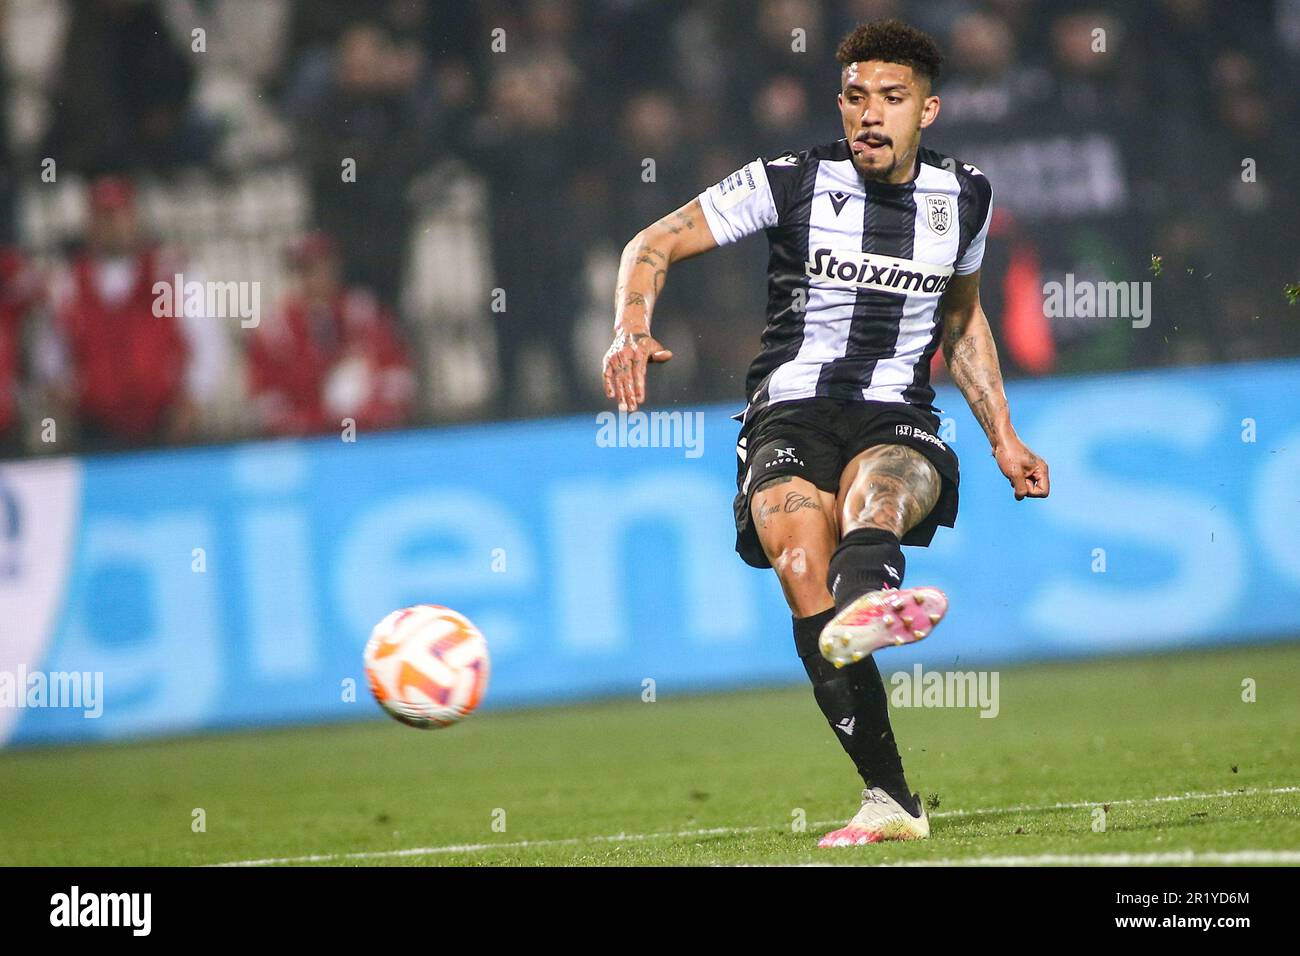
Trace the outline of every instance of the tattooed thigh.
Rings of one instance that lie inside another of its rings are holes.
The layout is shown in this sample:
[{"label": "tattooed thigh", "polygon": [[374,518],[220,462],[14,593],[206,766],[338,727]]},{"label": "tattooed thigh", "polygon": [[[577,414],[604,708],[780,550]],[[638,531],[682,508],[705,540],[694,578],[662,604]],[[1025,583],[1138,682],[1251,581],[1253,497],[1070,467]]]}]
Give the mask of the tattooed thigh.
[{"label": "tattooed thigh", "polygon": [[941,490],[941,479],[936,469],[923,454],[907,446],[890,444],[875,446],[862,452],[849,463],[842,474],[839,498],[839,509],[843,534],[864,527],[876,527],[891,531],[900,538],[924,519],[935,506]]},{"label": "tattooed thigh", "polygon": [[751,511],[757,535],[767,557],[778,577],[792,612],[800,617],[820,612],[832,603],[826,587],[826,577],[830,557],[837,541],[835,495],[818,488],[806,479],[783,475],[764,483],[751,494]]}]

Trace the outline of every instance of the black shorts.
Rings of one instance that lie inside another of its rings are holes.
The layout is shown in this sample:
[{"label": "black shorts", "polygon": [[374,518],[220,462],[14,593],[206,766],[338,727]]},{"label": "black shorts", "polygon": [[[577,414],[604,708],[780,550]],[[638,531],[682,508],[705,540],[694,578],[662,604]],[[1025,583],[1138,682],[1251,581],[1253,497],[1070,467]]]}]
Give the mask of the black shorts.
[{"label": "black shorts", "polygon": [[956,454],[938,437],[939,419],[928,411],[902,402],[848,401],[822,397],[784,401],[759,410],[742,428],[737,443],[737,492],[734,508],[737,533],[736,550],[747,564],[760,569],[770,567],[752,522],[750,496],[771,477],[790,475],[806,479],[824,491],[838,493],[842,473],[849,461],[865,449],[881,444],[901,444],[921,452],[935,467],[943,482],[939,497],[932,511],[902,538],[902,545],[928,546],[938,526],[954,527],[958,509],[959,464]]}]

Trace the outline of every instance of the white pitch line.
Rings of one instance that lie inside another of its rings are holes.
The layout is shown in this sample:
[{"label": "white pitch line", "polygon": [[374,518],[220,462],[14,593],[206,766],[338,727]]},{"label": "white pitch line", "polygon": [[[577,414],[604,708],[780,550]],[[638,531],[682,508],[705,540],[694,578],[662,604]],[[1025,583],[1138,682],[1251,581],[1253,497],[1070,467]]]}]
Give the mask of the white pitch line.
[{"label": "white pitch line", "polygon": [[210,865],[218,867],[239,867],[371,859],[380,859],[499,849],[508,849],[604,842],[632,842],[666,838],[687,838],[703,836],[726,835],[771,830],[770,826],[728,827],[636,834],[625,833],[584,837],[529,840],[509,842],[449,845],[433,847],[422,847],[388,851],[365,851],[337,854],[327,854],[228,862]]},{"label": "white pitch line", "polygon": [[1214,792],[1198,792],[1144,798],[1058,803],[1051,805],[1023,805],[1000,808],[942,811],[930,814],[932,818],[990,815],[1028,811],[1043,811],[1059,809],[1078,809],[1094,807],[1131,805],[1254,795],[1268,795],[1300,792],[1300,785],[1274,788],[1260,789],[1225,790]]},{"label": "white pitch line", "polygon": [[[211,865],[229,867],[305,864],[351,860],[375,860],[500,849],[512,849],[608,842],[636,842],[668,838],[675,839],[772,831],[776,827],[768,826],[727,827],[634,834],[623,833],[585,837],[527,840],[510,842],[448,845],[384,851],[368,851],[235,861]],[[1271,795],[1300,792],[1300,786],[1197,792],[1152,797],[973,809],[940,811],[930,814],[932,818],[965,817],[1097,807],[1102,805],[1121,806],[1260,795]],[[807,825],[815,828],[837,825],[841,820],[815,821]],[[920,861],[914,865],[942,865],[938,862]],[[990,857],[984,859],[1018,859]]]}]

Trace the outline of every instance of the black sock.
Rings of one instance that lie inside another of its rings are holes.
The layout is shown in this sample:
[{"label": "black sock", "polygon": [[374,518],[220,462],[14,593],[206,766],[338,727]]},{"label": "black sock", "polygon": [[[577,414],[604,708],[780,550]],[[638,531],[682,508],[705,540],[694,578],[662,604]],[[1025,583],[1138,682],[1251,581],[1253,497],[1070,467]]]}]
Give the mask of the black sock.
[{"label": "black sock", "polygon": [[837,611],[842,609],[862,594],[889,586],[900,587],[905,571],[905,560],[898,537],[890,531],[877,528],[861,528],[850,532],[842,538],[830,560],[827,581]]},{"label": "black sock", "polygon": [[797,652],[813,685],[815,699],[845,751],[850,757],[867,787],[880,787],[914,816],[919,816],[919,810],[908,788],[889,719],[887,694],[876,663],[871,656],[839,670],[821,656],[818,641],[821,631],[835,614],[833,608],[809,617],[792,619]]}]

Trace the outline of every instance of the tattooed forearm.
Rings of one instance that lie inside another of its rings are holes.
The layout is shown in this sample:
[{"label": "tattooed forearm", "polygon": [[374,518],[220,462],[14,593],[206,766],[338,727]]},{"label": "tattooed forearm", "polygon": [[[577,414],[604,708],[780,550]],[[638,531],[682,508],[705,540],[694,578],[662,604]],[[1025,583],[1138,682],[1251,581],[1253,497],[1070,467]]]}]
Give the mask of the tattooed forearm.
[{"label": "tattooed forearm", "polygon": [[954,325],[944,329],[943,348],[951,377],[962,393],[981,427],[992,442],[996,441],[1000,433],[1009,423],[1009,414],[995,345],[987,321],[982,312],[978,312],[963,328]]},{"label": "tattooed forearm", "polygon": [[670,216],[660,220],[660,224],[664,226],[674,235],[678,235],[684,231],[694,229],[696,224],[693,216],[683,210],[678,210]]},{"label": "tattooed forearm", "polygon": [[650,248],[639,235],[625,247],[621,260],[615,294],[615,327],[619,329],[628,328],[643,333],[649,330],[654,301],[663,283],[655,281],[655,273],[667,267],[659,265],[661,261],[666,262],[666,255],[658,249]]},{"label": "tattooed forearm", "polygon": [[620,258],[614,305],[616,328],[631,327],[644,331],[649,329],[658,298],[663,291],[670,266],[676,262],[705,252],[717,245],[705,221],[698,198],[642,230],[625,246]]},{"label": "tattooed forearm", "polygon": [[[642,233],[632,240],[625,248],[621,259],[615,295],[615,324],[617,329],[627,325],[643,330],[648,330],[655,301],[664,287],[669,260],[668,253],[651,245]],[[631,307],[635,310],[625,314],[626,307]]]},{"label": "tattooed forearm", "polygon": [[[971,411],[985,433],[991,437],[996,433],[998,422],[998,399],[983,385],[974,386],[965,393]],[[1005,408],[1005,399],[1001,404]]]},{"label": "tattooed forearm", "polygon": [[977,350],[976,342],[972,336],[968,336],[957,339],[951,347],[951,362],[961,364],[974,360]]}]

